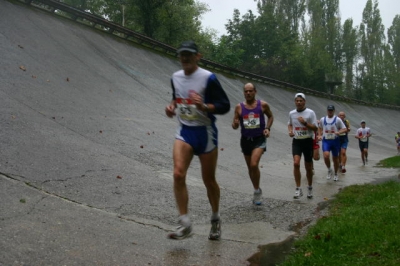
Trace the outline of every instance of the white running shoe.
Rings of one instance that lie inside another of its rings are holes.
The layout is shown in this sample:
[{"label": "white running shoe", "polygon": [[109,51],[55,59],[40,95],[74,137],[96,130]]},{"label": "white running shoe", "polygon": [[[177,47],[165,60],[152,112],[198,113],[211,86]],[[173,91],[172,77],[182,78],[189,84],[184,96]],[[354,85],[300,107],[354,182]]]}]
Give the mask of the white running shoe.
[{"label": "white running shoe", "polygon": [[308,198],[310,199],[313,198],[313,191],[312,187],[308,187],[307,199]]},{"label": "white running shoe", "polygon": [[329,180],[332,178],[333,174],[333,172],[331,168],[328,170],[328,173],[326,179]]},{"label": "white running shoe", "polygon": [[293,197],[295,199],[297,199],[301,197],[302,195],[303,197],[303,193],[301,188],[296,188],[295,193]]},{"label": "white running shoe", "polygon": [[183,226],[180,220],[179,223],[180,224],[175,231],[168,234],[166,238],[178,240],[182,240],[184,239],[192,236],[192,226],[190,225],[187,227]]},{"label": "white running shoe", "polygon": [[338,179],[338,175],[336,173],[334,176],[334,179],[332,180],[337,181],[340,179]]},{"label": "white running shoe", "polygon": [[253,204],[257,205],[261,205],[262,203],[262,191],[260,187],[259,192],[254,192],[253,197]]}]

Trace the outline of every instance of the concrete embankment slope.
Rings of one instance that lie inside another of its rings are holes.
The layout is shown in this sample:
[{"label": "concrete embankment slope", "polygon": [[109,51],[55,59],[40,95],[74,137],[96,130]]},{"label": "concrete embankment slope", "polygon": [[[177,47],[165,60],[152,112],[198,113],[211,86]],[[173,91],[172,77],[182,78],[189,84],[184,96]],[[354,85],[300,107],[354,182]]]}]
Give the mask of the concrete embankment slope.
[{"label": "concrete embankment slope", "polygon": [[173,229],[177,216],[172,189],[172,166],[171,151],[176,121],[165,116],[164,108],[171,98],[170,75],[181,67],[175,58],[168,57],[71,21],[17,3],[0,0],[0,199],[0,265],[241,265],[256,251],[258,245],[281,241],[294,234],[295,225],[306,223],[315,218],[317,203],[331,197],[341,188],[350,184],[370,182],[378,178],[396,175],[396,170],[378,170],[372,166],[380,160],[395,155],[394,135],[399,129],[395,118],[399,115],[398,111],[331,101],[323,98],[307,97],[307,105],[315,110],[318,117],[325,115],[327,104],[334,104],[337,110],[345,110],[351,122],[353,135],[362,118],[376,135],[370,141],[370,165],[361,167],[357,143],[352,135],[349,149],[348,171],[338,183],[326,182],[323,161],[316,163],[315,199],[293,201],[292,196],[294,185],[292,174],[291,141],[287,134],[288,112],[294,108],[294,92],[258,83],[258,96],[271,104],[275,119],[268,145],[268,150],[261,163],[262,181],[265,204],[256,208],[251,205],[252,190],[238,142],[240,133],[230,128],[234,105],[243,100],[242,84],[249,81],[217,74],[232,103],[231,112],[218,118],[220,144],[218,178],[221,188],[221,214],[223,221],[223,241],[209,243],[207,239],[210,212],[205,190],[201,180],[198,159],[194,159],[188,175],[191,214],[195,227],[195,234],[191,239],[180,242],[168,241],[165,237],[167,231]]}]

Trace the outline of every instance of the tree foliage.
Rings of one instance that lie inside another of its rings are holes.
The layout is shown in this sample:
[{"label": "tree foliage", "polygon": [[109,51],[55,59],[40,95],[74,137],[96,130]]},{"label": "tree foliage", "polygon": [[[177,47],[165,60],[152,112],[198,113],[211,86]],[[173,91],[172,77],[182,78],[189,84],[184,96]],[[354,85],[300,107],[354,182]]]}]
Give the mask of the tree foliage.
[{"label": "tree foliage", "polygon": [[[342,25],[339,8],[339,0],[251,0],[257,3],[258,16],[250,10],[244,14],[240,14],[239,10],[234,9],[232,16],[225,25],[227,33],[218,38],[214,29],[204,29],[201,23],[201,16],[209,11],[209,7],[200,0],[61,0],[62,2],[103,17],[150,37],[176,47],[183,40],[196,40],[205,58],[231,67],[321,91],[333,93],[372,102],[400,105],[400,15],[395,16],[386,36],[380,13],[378,0],[367,0],[362,15],[361,25],[354,25],[352,19],[346,19]],[[339,84],[334,91],[329,91],[329,84]]]}]

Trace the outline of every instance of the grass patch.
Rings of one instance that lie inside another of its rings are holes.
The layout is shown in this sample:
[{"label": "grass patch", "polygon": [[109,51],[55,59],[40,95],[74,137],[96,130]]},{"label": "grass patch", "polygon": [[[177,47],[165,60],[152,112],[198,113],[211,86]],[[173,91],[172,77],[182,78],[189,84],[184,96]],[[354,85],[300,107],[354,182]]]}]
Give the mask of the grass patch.
[{"label": "grass patch", "polygon": [[355,185],[344,188],[332,202],[330,209],[330,215],[321,219],[310,229],[305,237],[295,242],[295,249],[280,266],[296,265],[372,265],[400,265],[400,182],[391,181],[377,185]]},{"label": "grass patch", "polygon": [[400,168],[400,156],[393,156],[395,157],[390,157],[386,159],[380,161],[377,165],[377,166],[389,168]]}]

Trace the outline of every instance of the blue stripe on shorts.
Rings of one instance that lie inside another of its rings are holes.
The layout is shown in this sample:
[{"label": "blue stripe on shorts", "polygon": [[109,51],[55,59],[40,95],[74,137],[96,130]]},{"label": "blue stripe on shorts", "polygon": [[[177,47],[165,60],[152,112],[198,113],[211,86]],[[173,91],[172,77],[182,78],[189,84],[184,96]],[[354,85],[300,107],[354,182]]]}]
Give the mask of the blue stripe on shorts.
[{"label": "blue stripe on shorts", "polygon": [[182,125],[177,129],[176,134],[176,139],[182,140],[190,145],[193,149],[195,155],[199,155],[204,153],[208,153],[215,149],[218,145],[218,131],[214,123],[209,126],[190,126]]}]

